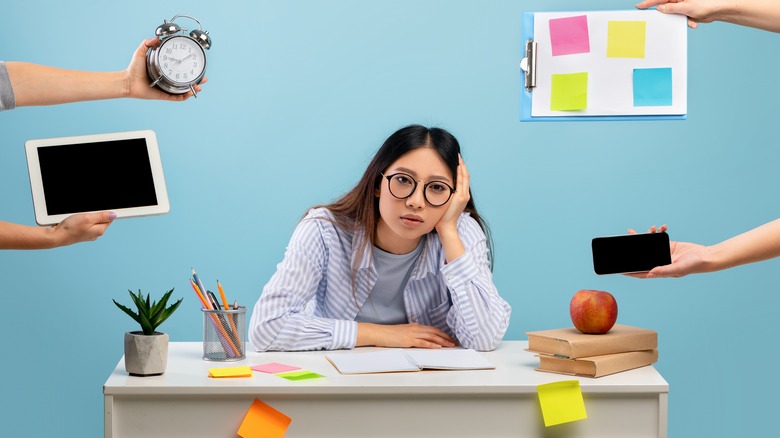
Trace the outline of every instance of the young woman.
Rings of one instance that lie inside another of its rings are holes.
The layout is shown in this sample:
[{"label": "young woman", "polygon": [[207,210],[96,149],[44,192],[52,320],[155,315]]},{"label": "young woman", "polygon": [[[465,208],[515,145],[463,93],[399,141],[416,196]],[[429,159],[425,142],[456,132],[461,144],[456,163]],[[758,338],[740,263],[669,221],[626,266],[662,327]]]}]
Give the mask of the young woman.
[{"label": "young woman", "polygon": [[362,346],[440,348],[460,345],[478,350],[492,350],[498,345],[507,329],[511,307],[499,296],[492,279],[489,233],[471,198],[468,173],[457,140],[443,129],[411,125],[397,131],[384,142],[356,186],[340,199],[330,204],[311,209],[298,225],[288,245],[285,256],[256,303],[249,327],[249,340],[254,350],[292,350],[345,349]]}]

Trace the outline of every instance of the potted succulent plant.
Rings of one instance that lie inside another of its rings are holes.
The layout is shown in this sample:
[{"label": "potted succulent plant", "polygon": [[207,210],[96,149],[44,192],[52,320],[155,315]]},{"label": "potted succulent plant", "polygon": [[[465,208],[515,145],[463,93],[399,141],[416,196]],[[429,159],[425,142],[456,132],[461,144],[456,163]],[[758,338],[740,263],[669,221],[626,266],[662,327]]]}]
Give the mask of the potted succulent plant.
[{"label": "potted succulent plant", "polygon": [[140,325],[142,330],[126,332],[124,338],[124,353],[126,371],[131,375],[140,376],[161,375],[165,370],[167,365],[168,341],[168,335],[155,330],[181,305],[181,299],[167,307],[167,303],[174,289],[172,289],[163,295],[159,302],[151,302],[149,294],[144,298],[140,290],[137,295],[128,290],[136,308],[137,312],[113,300],[117,307],[134,319]]}]

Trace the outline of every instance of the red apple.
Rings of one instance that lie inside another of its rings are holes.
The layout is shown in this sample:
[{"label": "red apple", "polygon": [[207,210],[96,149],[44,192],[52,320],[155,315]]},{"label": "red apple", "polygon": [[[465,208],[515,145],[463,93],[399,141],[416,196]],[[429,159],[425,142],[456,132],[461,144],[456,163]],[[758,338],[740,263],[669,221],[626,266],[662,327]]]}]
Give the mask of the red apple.
[{"label": "red apple", "polygon": [[587,334],[603,334],[608,332],[614,325],[617,319],[618,311],[616,300],[609,292],[597,290],[579,290],[573,297],[570,303],[570,316],[575,327],[581,332]]}]

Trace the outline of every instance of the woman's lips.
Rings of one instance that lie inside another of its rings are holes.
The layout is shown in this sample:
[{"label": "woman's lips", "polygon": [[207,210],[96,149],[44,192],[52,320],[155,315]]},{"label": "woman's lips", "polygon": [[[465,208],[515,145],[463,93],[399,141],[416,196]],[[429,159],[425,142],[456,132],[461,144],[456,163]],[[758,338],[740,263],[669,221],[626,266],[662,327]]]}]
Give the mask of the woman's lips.
[{"label": "woman's lips", "polygon": [[415,227],[421,225],[423,222],[422,218],[418,216],[414,215],[405,215],[400,218],[405,225]]}]

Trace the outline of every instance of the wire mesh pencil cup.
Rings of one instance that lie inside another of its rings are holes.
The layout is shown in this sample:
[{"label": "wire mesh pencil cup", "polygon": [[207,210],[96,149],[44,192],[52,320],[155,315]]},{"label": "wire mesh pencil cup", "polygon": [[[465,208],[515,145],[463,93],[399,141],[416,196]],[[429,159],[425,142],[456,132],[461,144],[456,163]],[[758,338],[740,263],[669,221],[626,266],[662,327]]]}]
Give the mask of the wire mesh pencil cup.
[{"label": "wire mesh pencil cup", "polygon": [[223,310],[216,310],[202,309],[203,315],[203,359],[209,361],[236,361],[245,359],[246,355],[246,307],[241,306],[237,309]]}]

